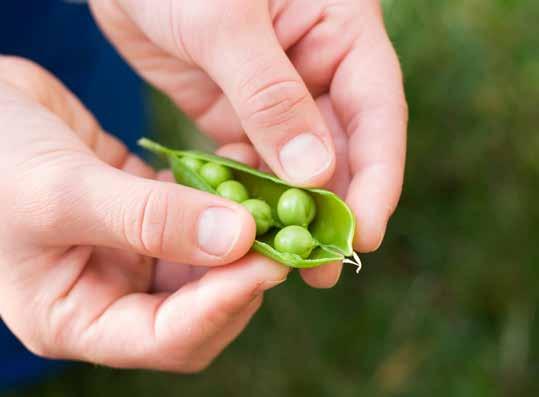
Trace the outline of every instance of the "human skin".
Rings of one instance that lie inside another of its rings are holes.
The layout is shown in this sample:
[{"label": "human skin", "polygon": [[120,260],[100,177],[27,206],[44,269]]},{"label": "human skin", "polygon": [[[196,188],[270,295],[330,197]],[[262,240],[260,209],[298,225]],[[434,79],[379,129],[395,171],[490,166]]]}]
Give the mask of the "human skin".
[{"label": "human skin", "polygon": [[[261,303],[264,291],[286,280],[288,269],[260,256],[247,253],[255,237],[255,224],[245,208],[221,198],[173,184],[169,172],[157,175],[98,125],[94,119],[65,88],[35,64],[5,56],[0,59],[0,121],[6,142],[0,150],[0,204],[0,316],[28,348],[43,356],[87,361],[116,367],[156,369],[191,373],[205,368],[217,354],[242,331]],[[360,232],[354,246],[362,252],[377,248],[400,193],[404,163],[406,110],[398,62],[384,30],[379,5],[373,1],[181,1],[123,1],[101,0],[90,3],[103,29],[139,73],[166,93],[210,135],[223,145],[218,153],[255,166],[268,166],[279,176],[299,186],[327,186],[345,197],[357,215]],[[300,272],[308,285],[327,288],[338,282],[340,263]],[[218,217],[229,227],[215,232]],[[304,155],[298,164],[297,153]]]},{"label": "human skin", "polygon": [[[202,0],[198,1],[108,0],[90,0],[91,8],[102,29],[119,51],[146,80],[164,92],[210,136],[225,146],[220,152],[237,159],[266,165],[281,178],[299,186],[328,186],[344,197],[356,215],[358,227],[354,246],[357,251],[366,252],[376,250],[382,242],[388,221],[396,206],[401,192],[405,158],[407,109],[398,59],[385,30],[379,0]],[[332,287],[340,276],[341,264],[335,264],[313,269],[301,270],[302,277],[308,284],[318,287]]]},{"label": "human skin", "polygon": [[[157,175],[139,159],[127,152],[125,146],[102,130],[93,118],[61,84],[38,66],[21,59],[0,56],[0,127],[5,141],[0,150],[0,264],[0,315],[11,330],[34,353],[47,357],[87,361],[116,367],[147,368],[193,373],[202,369],[241,332],[261,304],[263,291],[286,280],[288,269],[261,256],[247,253],[255,238],[255,225],[251,216],[241,205],[169,182],[167,175]],[[190,267],[167,268],[166,283],[158,274],[164,260],[204,266],[207,271],[202,272]],[[231,230],[221,230],[224,221]]]}]

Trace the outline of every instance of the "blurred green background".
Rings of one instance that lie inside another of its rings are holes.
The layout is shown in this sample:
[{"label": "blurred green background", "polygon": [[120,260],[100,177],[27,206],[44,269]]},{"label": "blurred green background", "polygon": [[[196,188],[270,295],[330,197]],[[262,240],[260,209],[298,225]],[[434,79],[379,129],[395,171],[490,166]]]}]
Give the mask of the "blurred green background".
[{"label": "blurred green background", "polygon": [[[539,395],[539,205],[539,2],[535,0],[384,0],[388,28],[402,62],[410,110],[409,145],[405,187],[400,206],[390,224],[385,242],[378,253],[363,256],[366,265],[359,278],[352,267],[346,268],[338,287],[327,291],[309,289],[294,273],[286,284],[268,293],[264,306],[244,334],[205,372],[196,377],[80,366],[32,389],[7,396],[201,396],[230,395],[241,396],[535,396]],[[179,146],[209,147],[165,99],[153,94],[158,139]]]}]

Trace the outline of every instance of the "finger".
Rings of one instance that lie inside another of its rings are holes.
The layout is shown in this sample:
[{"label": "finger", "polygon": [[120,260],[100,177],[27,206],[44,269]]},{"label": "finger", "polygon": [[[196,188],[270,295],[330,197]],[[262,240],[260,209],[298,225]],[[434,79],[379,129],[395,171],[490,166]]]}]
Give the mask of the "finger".
[{"label": "finger", "polygon": [[[347,137],[341,126],[334,112],[332,105],[328,96],[323,96],[317,100],[317,104],[329,128],[332,133],[335,144],[337,156],[337,168],[333,179],[327,187],[341,194],[345,194],[350,178],[347,157]],[[310,269],[301,269],[300,273],[305,282],[311,286],[317,288],[331,288],[336,284],[340,275],[342,267],[342,263],[337,263]],[[242,143],[236,144],[225,145],[217,151],[218,154],[245,163],[253,167],[257,166],[251,163],[249,159],[256,156],[256,153],[250,145]]]},{"label": "finger", "polygon": [[44,191],[66,190],[64,185],[69,182],[71,187],[66,194],[49,204],[57,217],[54,236],[44,235],[45,241],[81,245],[96,245],[129,250],[145,255],[176,262],[212,266],[230,262],[243,256],[250,248],[254,240],[255,226],[251,215],[240,205],[210,194],[174,184],[135,177],[89,158],[85,164],[72,171],[66,170],[58,171],[58,176],[45,182]]},{"label": "finger", "polygon": [[154,179],[156,175],[154,170],[145,163],[138,157],[132,154],[129,154],[124,162],[121,167],[122,170],[132,175],[148,179]]},{"label": "finger", "polygon": [[[332,175],[334,164],[334,156],[331,138],[305,85],[283,51],[275,34],[266,3],[245,1],[234,13],[210,13],[205,20],[199,45],[195,45],[195,54],[185,49],[178,37],[184,29],[179,21],[185,19],[183,6],[171,7],[167,3],[157,2],[125,0],[118,4],[105,0],[93,0],[92,7],[98,18],[109,23],[102,23],[102,27],[121,49],[121,43],[133,42],[135,37],[145,44],[144,51],[134,51],[130,46],[122,51],[148,79],[158,86],[165,89],[186,112],[198,121],[201,126],[221,142],[230,142],[230,135],[237,141],[242,136],[235,117],[229,117],[231,108],[239,117],[241,125],[265,161],[278,175],[294,184],[308,186],[322,186]],[[185,81],[193,81],[193,73],[197,82],[193,85],[208,93],[195,97],[210,98],[207,102],[192,101],[193,95],[185,95]],[[225,93],[226,99],[205,81],[199,81],[199,73],[190,61],[203,67]],[[144,60],[148,56],[154,59],[167,59],[168,68],[150,68]],[[171,21],[172,26],[160,24],[159,20]],[[176,63],[166,57],[167,53],[176,57]],[[149,46],[145,37],[149,38],[155,45]],[[126,15],[131,21],[126,28]],[[190,23],[201,28],[196,21]],[[212,15],[216,21],[207,20]]]},{"label": "finger", "polygon": [[[155,265],[151,290],[154,292],[174,292],[189,282],[197,280],[205,274],[208,268],[201,266],[195,266],[160,260]],[[161,181],[170,182],[174,182],[174,176],[170,170],[162,170],[157,173],[157,179]]]},{"label": "finger", "polygon": [[175,292],[186,284],[199,279],[207,272],[208,268],[201,266],[194,266],[159,260],[155,265],[155,267],[151,291],[156,292]]},{"label": "finger", "polygon": [[168,169],[164,170],[162,170],[157,173],[157,180],[165,182],[169,182],[174,183],[175,181],[172,171]]},{"label": "finger", "polygon": [[199,370],[208,364],[196,355],[203,345],[228,329],[229,333],[216,346],[217,350],[242,326],[241,322],[230,330],[229,325],[237,321],[239,315],[260,299],[260,294],[265,290],[284,281],[288,273],[288,269],[258,255],[250,255],[231,265],[214,269],[206,274],[202,279],[186,286],[172,295],[156,295],[134,294],[126,296],[112,304],[82,332],[74,351],[60,353],[64,355],[72,355],[92,362],[119,367],[136,367],[185,372],[190,372]]},{"label": "finger", "polygon": [[327,2],[314,2],[311,0],[295,0],[293,1],[270,1],[269,9],[276,35],[283,49],[287,51],[303,38],[307,32],[311,30],[320,20],[323,20],[323,9]]},{"label": "finger", "polygon": [[29,60],[10,56],[0,56],[0,81],[7,82],[10,87],[17,90],[16,94],[21,103],[34,113],[42,111],[38,106],[39,104],[55,115],[69,127],[63,129],[73,142],[74,134],[80,139],[78,143],[82,142],[95,153],[98,158],[115,167],[120,168],[125,163],[128,153],[125,145],[116,138],[103,132],[95,118],[84,106],[63,84],[47,71]]},{"label": "finger", "polygon": [[[346,193],[350,180],[350,175],[347,156],[348,148],[347,136],[341,126],[328,96],[325,95],[317,99],[317,104],[333,136],[337,158],[336,168],[333,179],[324,187],[333,191],[342,196]],[[300,269],[301,276],[306,283],[315,288],[331,288],[336,284],[340,276],[343,264],[339,262],[310,269]]]},{"label": "finger", "polygon": [[[207,268],[175,263],[164,261],[157,261],[154,274],[153,291],[160,292],[173,292],[177,290],[187,283],[199,279],[207,272]],[[217,150],[217,154],[246,164],[253,167],[257,167],[258,157],[251,145],[244,143],[235,143],[226,145]],[[174,176],[170,170],[163,170],[158,173],[157,179],[163,181],[174,182]]]},{"label": "finger", "polygon": [[266,163],[261,159],[256,151],[252,145],[247,143],[236,143],[232,144],[228,144],[218,149],[217,154],[230,158],[237,161],[242,162],[254,168],[257,168],[261,171],[268,173],[272,173],[272,171]]},{"label": "finger", "polygon": [[263,296],[259,295],[238,314],[230,320],[228,324],[216,335],[201,345],[201,348],[195,353],[199,367],[203,369],[209,365],[224,349],[244,331],[252,318],[262,305],[263,300]]},{"label": "finger", "polygon": [[[310,91],[315,97],[327,92],[336,70],[352,46],[354,41],[360,34],[363,18],[360,11],[365,7],[358,2],[348,2],[341,6],[327,4],[323,2],[324,6],[319,6],[319,17],[312,20],[316,23],[308,29],[294,46],[288,50],[289,57],[308,87]],[[286,18],[286,22],[294,26],[290,20],[297,17],[298,10],[294,10],[293,6],[283,14],[282,19]],[[312,8],[308,0],[302,0],[304,8]]]},{"label": "finger", "polygon": [[259,159],[258,155],[254,149],[250,144],[244,143],[232,143],[223,146],[217,150],[217,154],[224,157],[243,163],[251,167],[256,168],[259,166]]},{"label": "finger", "polygon": [[[188,60],[180,59],[176,51],[163,43],[158,37],[151,36],[160,30],[157,26],[143,31],[141,27],[146,28],[147,23],[137,25],[138,17],[147,20],[139,15],[131,16],[121,6],[129,10],[148,12],[148,18],[158,21],[158,6],[165,3],[148,3],[149,7],[145,8],[145,2],[138,1],[125,5],[117,1],[103,0],[91,0],[90,5],[93,15],[103,31],[116,48],[137,72],[150,83],[165,93],[191,118],[196,121],[200,128],[219,143],[238,141],[244,138],[244,134],[236,114],[218,87],[199,66]],[[168,26],[168,24],[160,24],[160,28]]]},{"label": "finger", "polygon": [[221,28],[212,45],[200,60],[202,65],[223,90],[239,117],[244,129],[260,155],[276,174],[294,184],[306,186],[322,185],[331,177],[335,163],[334,149],[331,137],[315,104],[305,85],[282,49],[275,35],[265,2],[245,2],[242,11],[223,19]]},{"label": "finger", "polygon": [[358,228],[356,232],[355,247],[361,251],[371,251],[377,249],[383,238],[388,220],[396,206],[401,192],[405,159],[407,111],[399,62],[383,26],[381,12],[378,5],[373,11],[372,25],[365,28],[364,34],[340,65],[331,86],[331,97],[345,129],[350,136],[349,151],[350,168],[353,175],[353,180],[346,199],[356,215]]},{"label": "finger", "polygon": [[[68,91],[49,75],[30,62],[2,58],[0,64],[0,79],[4,79],[10,67],[18,66],[35,79],[36,87],[32,88],[15,82],[3,87],[3,94],[17,110],[10,122],[13,130],[29,131],[29,134],[14,134],[20,137],[19,147],[25,147],[25,140],[33,140],[28,156],[32,158],[44,157],[50,153],[55,155],[55,161],[44,162],[45,166],[32,168],[32,190],[23,181],[15,180],[8,184],[14,191],[18,191],[17,200],[9,203],[22,215],[13,219],[13,228],[22,230],[24,234],[43,245],[101,245],[107,247],[125,249],[151,256],[160,256],[181,259],[196,258],[193,263],[222,264],[238,258],[247,252],[254,237],[254,224],[249,214],[241,207],[228,208],[208,196],[202,197],[198,211],[186,217],[177,207],[190,198],[195,199],[192,192],[185,193],[176,186],[135,178],[103,163],[109,159],[112,166],[124,168],[130,172],[151,177],[153,173],[139,160],[132,156],[123,156],[119,162],[109,153],[103,152],[102,161],[98,160],[88,148],[93,146],[98,152],[100,140],[116,141],[102,132],[87,111]],[[226,236],[221,240],[213,238],[220,216],[232,220],[232,232],[219,233]],[[50,87],[53,99],[47,100],[45,87]],[[13,151],[14,161],[22,162],[16,155],[25,151]],[[168,214],[178,226],[167,225]],[[54,142],[62,142],[61,152]],[[176,200],[175,204],[168,201],[172,196]],[[52,139],[43,140],[43,133]],[[70,127],[77,128],[78,137]],[[58,112],[55,116],[46,109]],[[64,106],[57,104],[62,99]],[[183,245],[184,253],[179,252]]]},{"label": "finger", "polygon": [[[311,269],[301,269],[300,273],[304,281],[313,288],[331,288],[336,284],[340,276],[342,267],[342,263],[335,263]],[[227,145],[219,149],[217,153],[241,162],[246,163],[254,168],[256,166],[248,163],[248,159],[252,154],[257,155],[249,144],[233,144]],[[339,178],[339,184],[343,186],[347,183],[349,178],[348,173],[348,165],[345,156],[344,159],[341,170],[337,169],[336,173]],[[318,100],[317,103],[324,113],[331,111],[331,106],[329,98],[325,97]],[[344,134],[343,130],[335,129],[336,135],[339,131]],[[335,115],[327,115],[333,117],[332,122],[335,122]],[[182,274],[188,270],[181,270]],[[338,188],[334,182],[331,183]],[[344,144],[344,149],[347,147]],[[180,272],[180,270],[175,271]]]},{"label": "finger", "polygon": [[[216,334],[237,314],[265,291],[284,282],[289,274],[290,269],[261,255],[253,253],[230,265],[212,269],[201,279],[196,283],[187,286],[169,299],[170,306],[162,308],[159,314],[164,317],[156,320],[166,321],[169,315],[174,317],[176,313],[174,299],[178,302],[185,302],[189,298],[196,298],[198,313],[194,316],[198,320],[209,320],[207,326],[200,330],[201,332],[193,336],[192,342],[199,343]],[[183,329],[182,321],[170,325],[179,331]],[[174,330],[166,328],[167,332]]]},{"label": "finger", "polygon": [[323,116],[326,123],[330,129],[335,146],[336,160],[336,169],[333,177],[325,187],[339,195],[341,197],[345,197],[351,178],[348,157],[348,137],[342,126],[328,95],[325,95],[317,99],[317,104]]},{"label": "finger", "polygon": [[[235,264],[212,270],[196,283],[187,286],[171,297],[160,309],[156,317],[156,333],[162,332],[163,345],[169,348],[177,344],[178,339],[195,348],[192,354],[195,358],[196,367],[205,367],[207,363],[203,356],[210,359],[216,354],[243,328],[253,312],[249,312],[258,308],[262,292],[283,282],[289,273],[289,269],[257,254],[253,254],[244,258]],[[206,350],[206,354],[200,355],[200,350]],[[178,318],[178,313],[182,313],[182,317]],[[197,331],[191,331],[186,335],[188,329]],[[190,308],[192,313],[187,314]]]},{"label": "finger", "polygon": [[[266,2],[243,1],[233,12],[209,14],[216,20],[205,20],[204,41],[186,56],[185,48],[179,48],[178,39],[173,33],[181,32],[182,7],[169,7],[169,3],[125,0],[121,3],[124,11],[157,44],[169,52],[181,57],[192,57],[197,64],[201,65],[224,92],[240,119],[242,126],[262,157],[279,176],[295,184],[307,186],[322,185],[331,177],[334,166],[334,156],[331,138],[308,90],[281,47],[275,34]],[[163,29],[162,24],[156,23],[156,16],[161,16],[173,21],[172,29]]]},{"label": "finger", "polygon": [[246,141],[248,140],[245,134],[241,124],[232,105],[227,97],[221,93],[216,101],[202,113],[195,117],[196,122],[198,127],[218,143],[222,144]]},{"label": "finger", "polygon": [[336,262],[325,265],[309,269],[301,269],[300,274],[302,278],[306,283],[312,287],[321,289],[334,287],[339,280],[342,269],[342,262]]}]

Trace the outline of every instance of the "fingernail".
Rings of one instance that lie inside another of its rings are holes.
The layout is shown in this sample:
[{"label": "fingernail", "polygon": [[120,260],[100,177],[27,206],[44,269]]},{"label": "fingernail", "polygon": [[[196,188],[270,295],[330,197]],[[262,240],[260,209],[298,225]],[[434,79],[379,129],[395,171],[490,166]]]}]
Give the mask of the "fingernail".
[{"label": "fingernail", "polygon": [[200,216],[198,222],[198,228],[197,235],[199,247],[208,254],[215,256],[225,256],[232,249],[236,242],[241,231],[241,219],[235,211],[224,207],[212,207],[205,210]]},{"label": "fingernail", "polygon": [[329,166],[331,159],[330,154],[327,148],[317,136],[311,133],[303,133],[296,136],[289,141],[281,148],[280,155],[280,161],[283,168],[288,177],[295,182],[300,182],[307,181],[323,171]]}]

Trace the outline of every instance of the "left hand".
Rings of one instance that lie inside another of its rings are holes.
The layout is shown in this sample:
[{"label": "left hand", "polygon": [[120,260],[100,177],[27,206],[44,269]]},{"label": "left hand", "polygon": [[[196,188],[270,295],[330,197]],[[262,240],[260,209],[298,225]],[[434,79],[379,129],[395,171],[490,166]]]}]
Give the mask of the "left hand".
[{"label": "left hand", "polygon": [[[90,0],[91,7],[102,28],[121,53],[143,77],[170,96],[176,104],[197,122],[201,129],[222,144],[245,141],[245,133],[265,163],[280,177],[300,186],[318,186],[327,184],[336,168],[337,175],[329,183],[345,196],[357,219],[355,249],[361,252],[373,251],[381,244],[389,218],[396,207],[401,191],[405,158],[407,108],[398,59],[385,30],[380,0],[227,0],[216,2],[208,0],[191,1],[185,0],[154,1],[150,0]],[[331,287],[339,277],[341,266],[336,264],[302,271],[303,278],[312,286]],[[310,139],[306,149],[296,144],[283,161],[283,141],[304,135],[306,131],[317,134],[320,141]],[[237,146],[224,148],[222,153],[238,157],[241,153],[252,161],[258,161],[249,148]],[[320,162],[327,164],[323,171],[314,171]],[[314,106],[317,98],[320,111]]]},{"label": "left hand", "polygon": [[[44,357],[87,361],[116,367],[160,369],[181,372],[195,372],[203,369],[233,340],[238,336],[261,305],[264,291],[284,281],[290,269],[262,256],[248,253],[255,237],[255,223],[244,207],[220,197],[179,185],[155,180],[153,171],[101,128],[86,108],[55,78],[36,64],[19,58],[0,56],[0,120],[4,141],[0,151],[0,318],[29,350]],[[158,275],[160,266],[151,258],[197,264],[207,273],[176,265],[166,284]]]}]

